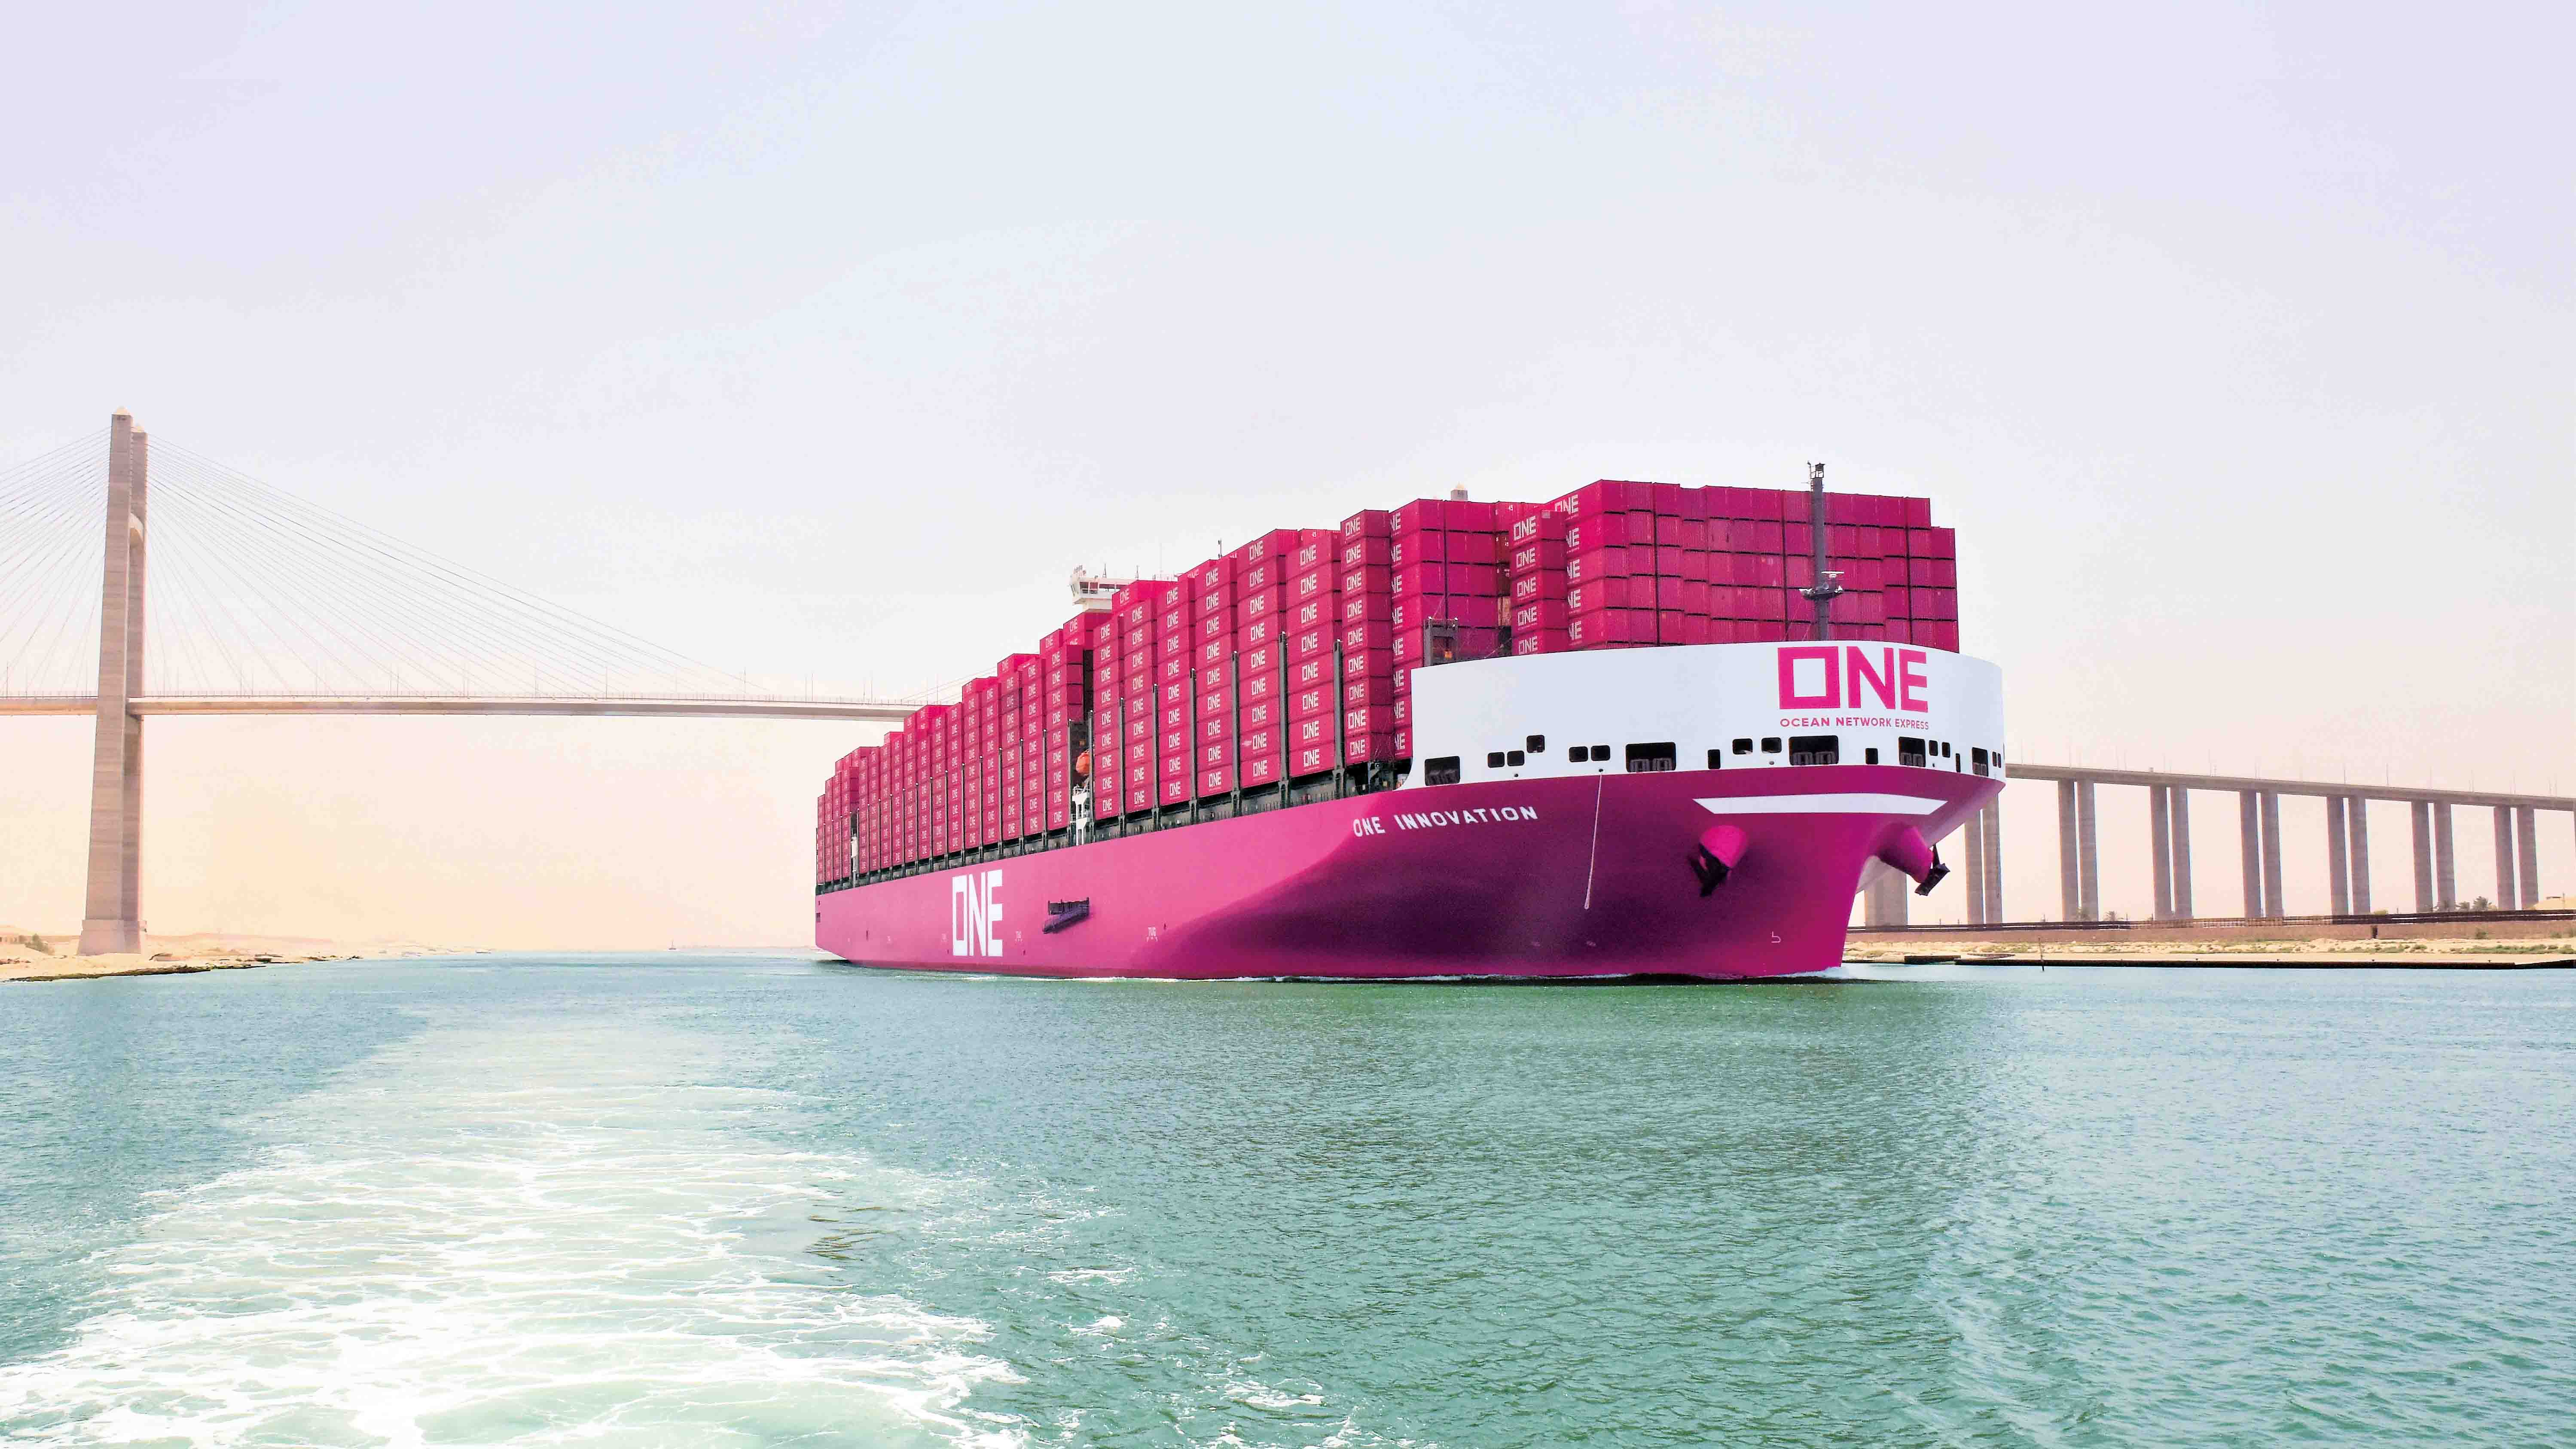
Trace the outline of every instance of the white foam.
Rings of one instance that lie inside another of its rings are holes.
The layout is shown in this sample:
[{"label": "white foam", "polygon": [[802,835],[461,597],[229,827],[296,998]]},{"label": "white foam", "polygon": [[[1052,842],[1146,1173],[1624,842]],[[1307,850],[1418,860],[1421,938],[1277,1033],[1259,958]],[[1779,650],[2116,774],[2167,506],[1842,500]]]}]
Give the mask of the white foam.
[{"label": "white foam", "polygon": [[814,1260],[764,1242],[848,1204],[924,1207],[950,1188],[850,1157],[785,1150],[757,1137],[758,1119],[780,1109],[772,1095],[711,1085],[714,1045],[686,1032],[618,1023],[553,1023],[539,1029],[438,1028],[369,1060],[261,1125],[274,1142],[254,1165],[171,1197],[133,1242],[102,1254],[98,1302],[61,1351],[0,1369],[0,1432],[27,1443],[634,1444],[1013,1442],[1005,1425],[964,1409],[975,1383],[1012,1377],[1006,1364],[974,1350],[984,1325],[931,1313],[898,1297],[838,1290]]}]

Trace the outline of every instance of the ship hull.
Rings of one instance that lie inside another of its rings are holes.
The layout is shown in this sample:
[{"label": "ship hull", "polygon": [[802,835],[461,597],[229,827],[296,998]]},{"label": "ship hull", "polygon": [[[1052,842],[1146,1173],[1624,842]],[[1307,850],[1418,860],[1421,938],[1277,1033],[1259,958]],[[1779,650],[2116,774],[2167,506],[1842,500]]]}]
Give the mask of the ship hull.
[{"label": "ship hull", "polygon": [[[1395,979],[1453,977],[1552,978],[1647,976],[1758,978],[1822,971],[1840,962],[1853,900],[1866,867],[1910,831],[1937,842],[2000,789],[1999,778],[1903,766],[1835,765],[1797,768],[1609,774],[1484,782],[1377,793],[1007,857],[818,894],[816,944],[836,957],[872,966],[1074,977]],[[1703,834],[1720,823],[1742,831],[1742,858],[1713,888],[1692,860]]]}]

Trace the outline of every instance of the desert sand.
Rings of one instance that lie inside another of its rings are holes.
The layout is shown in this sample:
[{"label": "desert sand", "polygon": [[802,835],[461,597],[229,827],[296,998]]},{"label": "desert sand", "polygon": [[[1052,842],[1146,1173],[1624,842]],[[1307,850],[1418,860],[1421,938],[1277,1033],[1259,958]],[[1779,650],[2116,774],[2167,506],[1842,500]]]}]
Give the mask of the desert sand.
[{"label": "desert sand", "polygon": [[447,954],[453,949],[414,943],[342,943],[319,939],[206,933],[146,936],[144,953],[85,956],[76,954],[77,937],[0,925],[0,982],[38,982],[105,977],[163,975],[261,967],[269,964],[406,957]]}]

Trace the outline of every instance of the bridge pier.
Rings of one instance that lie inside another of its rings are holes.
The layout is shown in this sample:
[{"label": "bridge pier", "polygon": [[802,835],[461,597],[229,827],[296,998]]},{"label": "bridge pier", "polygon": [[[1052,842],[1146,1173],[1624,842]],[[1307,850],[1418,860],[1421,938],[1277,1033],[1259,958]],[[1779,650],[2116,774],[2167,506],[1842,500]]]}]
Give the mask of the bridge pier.
[{"label": "bridge pier", "polygon": [[2259,791],[2239,791],[2240,801],[2241,868],[2243,892],[2243,916],[2249,920],[2265,915],[2261,863],[2262,857]]},{"label": "bridge pier", "polygon": [[2195,917],[2192,882],[2191,849],[2188,801],[2190,790],[2182,786],[2167,786],[2166,790],[2172,842],[2173,903],[2175,919],[2189,920]]},{"label": "bridge pier", "polygon": [[2520,876],[2519,896],[2522,909],[2535,909],[2541,897],[2537,864],[2537,836],[2536,813],[2532,807],[2524,806],[2516,809],[2517,829],[2517,854]]},{"label": "bridge pier", "polygon": [[2417,913],[2428,913],[2434,910],[2434,878],[2430,802],[2419,800],[2409,802],[2414,893],[2414,908]]},{"label": "bridge pier", "polygon": [[1909,920],[1907,895],[1908,879],[1880,861],[1872,861],[1863,876],[1862,895],[1865,925],[1870,928],[1893,928],[1906,926]]},{"label": "bridge pier", "polygon": [[79,949],[82,954],[137,953],[144,947],[139,901],[142,723],[131,702],[142,690],[146,519],[148,507],[148,438],[133,428],[130,414],[119,411],[111,419],[91,808],[84,913]]},{"label": "bridge pier", "polygon": [[[2514,795],[2393,786],[2375,790],[2345,782],[2305,781],[2047,765],[2016,765],[2012,779],[2055,781],[2057,788],[2062,918],[2073,923],[2103,919],[2094,852],[2097,831],[2093,798],[2097,786],[2135,786],[2147,794],[2153,907],[2157,920],[2195,920],[2189,803],[2193,791],[2232,791],[2238,796],[2243,914],[2249,920],[2280,920],[2287,916],[2280,803],[2285,794],[2314,798],[2324,807],[2327,887],[2323,907],[2340,916],[2374,913],[2369,813],[2373,801],[2406,806],[2412,833],[2414,910],[2427,913],[2459,908],[2452,816],[2455,805],[2494,811],[2498,909],[2534,910],[2544,891],[2537,859],[2538,812],[2576,810],[2576,797]],[[1997,827],[1990,817],[1984,828],[1987,890],[1999,889]],[[1985,913],[1988,922],[2004,919],[1998,903]]]},{"label": "bridge pier", "polygon": [[2330,915],[2343,916],[2351,913],[2349,846],[2349,803],[2343,796],[2329,796],[2325,801],[2327,859]]},{"label": "bridge pier", "polygon": [[2277,791],[2267,790],[2261,793],[2262,863],[2264,914],[2268,919],[2286,917],[2281,850],[2279,796]]},{"label": "bridge pier", "polygon": [[2153,920],[2174,919],[2174,884],[2172,866],[2172,838],[2168,788],[2160,785],[2148,786],[2153,892]]},{"label": "bridge pier", "polygon": [[1983,806],[1982,848],[1983,852],[1984,915],[1988,923],[2001,923],[2007,919],[2004,913],[2001,860],[2000,796]]},{"label": "bridge pier", "polygon": [[2081,920],[2080,907],[2081,900],[2077,840],[2077,781],[2071,778],[2057,780],[2057,802],[2060,854],[2061,919],[2068,921]]},{"label": "bridge pier", "polygon": [[2515,849],[2514,811],[2498,805],[2492,809],[2495,865],[2497,882],[2495,905],[2498,910],[2520,909],[2519,888],[2520,875],[2516,868]]},{"label": "bridge pier", "polygon": [[2102,919],[2098,872],[2098,837],[2095,782],[2086,779],[2078,784],[2080,898],[2081,919],[2092,922]]},{"label": "bridge pier", "polygon": [[1986,814],[1983,807],[1965,821],[1960,837],[1963,856],[1964,882],[1968,924],[1983,925],[1990,923],[1986,912],[1987,892],[1987,861],[1985,843]]},{"label": "bridge pier", "polygon": [[2450,910],[2457,904],[2456,880],[2452,812],[2447,802],[2435,802],[2431,807],[2433,830],[2436,910]]}]

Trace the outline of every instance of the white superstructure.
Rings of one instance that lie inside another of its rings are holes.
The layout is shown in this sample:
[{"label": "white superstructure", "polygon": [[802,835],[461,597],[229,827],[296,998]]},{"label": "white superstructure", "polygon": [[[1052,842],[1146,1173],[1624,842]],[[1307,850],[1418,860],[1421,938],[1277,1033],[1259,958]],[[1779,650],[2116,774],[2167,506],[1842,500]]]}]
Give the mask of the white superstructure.
[{"label": "white superstructure", "polygon": [[2000,671],[1988,661],[1916,645],[1839,641],[1675,646],[1521,656],[1420,668],[1412,675],[1410,713],[1415,767],[1404,787],[1576,774],[1872,763],[2001,776],[2004,742]]}]

